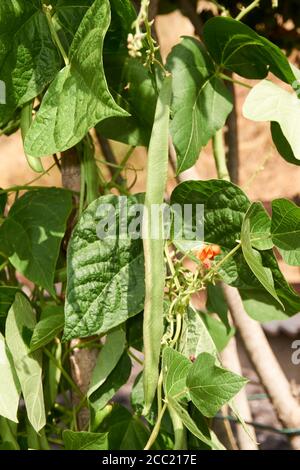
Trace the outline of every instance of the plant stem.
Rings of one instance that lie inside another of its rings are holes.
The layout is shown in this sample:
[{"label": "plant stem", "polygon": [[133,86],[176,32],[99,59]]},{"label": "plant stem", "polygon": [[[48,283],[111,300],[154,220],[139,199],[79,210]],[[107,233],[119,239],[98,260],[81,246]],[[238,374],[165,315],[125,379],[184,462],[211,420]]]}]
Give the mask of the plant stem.
[{"label": "plant stem", "polygon": [[46,436],[45,432],[45,428],[44,428],[39,432],[38,436],[39,446],[40,450],[50,450],[50,448],[49,444],[48,439]]},{"label": "plant stem", "polygon": [[[276,433],[276,434],[287,435],[299,435],[300,433],[300,428],[283,428],[279,429],[272,426],[263,424],[255,421],[245,421],[245,423],[249,426],[251,426],[260,429],[265,430]],[[215,416],[215,419],[226,420],[238,423],[238,419],[230,415],[228,416],[222,416],[218,414],[218,415]]]},{"label": "plant stem", "polygon": [[[131,146],[127,152],[122,160],[120,165],[116,172],[114,174],[112,178],[112,182],[115,182],[119,184],[118,181],[119,177],[121,176],[121,172],[124,170],[127,163],[132,154],[135,149],[135,147]],[[122,181],[122,185],[124,182],[125,181]]]},{"label": "plant stem", "polygon": [[161,370],[160,373],[158,381],[157,390],[157,397],[158,415],[159,415],[162,409],[162,395],[163,377],[163,370]]},{"label": "plant stem", "polygon": [[215,0],[210,0],[210,2],[214,4],[223,14],[223,16],[230,16],[229,12],[228,11],[225,7]]},{"label": "plant stem", "polygon": [[154,427],[147,443],[144,449],[144,450],[148,450],[151,448],[155,441],[157,437],[159,432],[162,419],[165,412],[167,408],[167,403],[165,402],[157,418],[157,419],[156,423]]},{"label": "plant stem", "polygon": [[165,244],[165,254],[168,264],[170,271],[174,279],[175,284],[178,291],[180,291],[181,287],[178,279],[176,273],[174,265],[168,249],[168,244]]},{"label": "plant stem", "polygon": [[80,193],[79,202],[78,217],[79,219],[83,211],[85,198],[85,190],[86,186],[85,181],[85,168],[83,156],[81,154],[80,167]]},{"label": "plant stem", "polygon": [[213,137],[212,139],[213,149],[213,153],[215,161],[218,177],[218,178],[223,180],[230,181],[230,176],[227,168],[226,161],[226,156],[224,147],[223,136],[223,129],[219,129]]},{"label": "plant stem", "polygon": [[136,356],[131,350],[132,349],[128,349],[127,351],[129,356],[133,358],[132,359],[142,366],[143,366],[143,361]]},{"label": "plant stem", "polygon": [[[19,185],[17,186],[13,186],[5,189],[1,189],[0,191],[0,195],[4,193],[18,192],[21,190],[28,190],[26,191],[41,189],[45,189],[45,186],[31,186],[23,185]],[[75,191],[68,190],[71,191],[72,193],[79,194]],[[56,164],[52,165],[55,166],[55,165]]]},{"label": "plant stem", "polygon": [[237,250],[241,247],[241,243],[239,242],[237,245],[214,266],[210,269],[208,273],[202,278],[203,283],[209,279],[212,273],[217,272],[221,265],[225,263],[228,259],[234,255]]},{"label": "plant stem", "polygon": [[119,171],[115,170],[116,167],[118,167],[116,157],[109,141],[109,140],[104,137],[96,131],[96,133],[102,152],[103,155],[112,177],[112,180],[121,186],[123,185],[124,181],[121,175],[121,170]]},{"label": "plant stem", "polygon": [[48,442],[49,442],[56,445],[63,446],[64,444],[62,440],[50,437],[48,438]]},{"label": "plant stem", "polygon": [[60,172],[61,172],[61,167],[60,160],[57,155],[58,154],[53,154],[53,157],[55,164]]},{"label": "plant stem", "polygon": [[43,8],[43,10],[47,19],[48,24],[52,38],[53,41],[59,50],[61,54],[66,66],[70,65],[69,64],[69,60],[66,52],[60,40],[53,23],[51,13],[50,14],[52,7],[49,5],[45,5],[44,3]]},{"label": "plant stem", "polygon": [[228,81],[235,84],[242,86],[246,88],[251,89],[254,87],[242,81],[235,79],[233,79],[227,75],[220,72],[219,74],[218,72],[218,76],[224,80]]},{"label": "plant stem", "polygon": [[56,359],[52,354],[47,348],[43,348],[43,351],[48,358],[53,362],[60,371],[63,376],[67,382],[68,382],[72,389],[74,389],[80,396],[84,396],[83,395],[81,391],[78,386],[77,386],[63,367]]},{"label": "plant stem", "polygon": [[251,4],[241,10],[241,12],[239,13],[235,19],[238,21],[239,21],[252,11],[255,8],[259,6],[260,0],[254,0]]},{"label": "plant stem", "polygon": [[180,336],[182,325],[182,317],[181,313],[178,313],[176,316],[176,327],[175,334],[170,344],[170,347],[173,347],[177,342]]},{"label": "plant stem", "polygon": [[[238,184],[239,180],[239,135],[238,122],[236,102],[236,92],[234,83],[230,82],[227,82],[228,88],[232,96],[233,104],[233,108],[231,112],[228,116],[226,122],[227,129],[225,133],[225,143],[227,148],[226,155],[227,163],[231,181],[235,184]],[[232,77],[232,74],[229,75]]]}]

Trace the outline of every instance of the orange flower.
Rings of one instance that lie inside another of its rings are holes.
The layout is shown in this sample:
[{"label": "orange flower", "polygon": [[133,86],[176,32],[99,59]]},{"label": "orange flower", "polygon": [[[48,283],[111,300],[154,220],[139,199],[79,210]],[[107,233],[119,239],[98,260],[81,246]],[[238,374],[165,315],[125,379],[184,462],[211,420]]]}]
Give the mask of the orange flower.
[{"label": "orange flower", "polygon": [[212,260],[218,255],[221,253],[221,249],[219,245],[212,244],[214,245],[206,245],[199,250],[196,255],[198,259],[202,262],[205,267],[206,268],[210,268],[211,264],[211,260]]}]

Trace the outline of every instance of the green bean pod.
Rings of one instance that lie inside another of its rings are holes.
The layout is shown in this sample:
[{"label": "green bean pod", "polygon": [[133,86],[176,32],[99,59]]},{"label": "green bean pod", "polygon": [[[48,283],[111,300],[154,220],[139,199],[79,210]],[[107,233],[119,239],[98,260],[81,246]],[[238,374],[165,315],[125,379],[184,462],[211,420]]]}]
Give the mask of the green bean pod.
[{"label": "green bean pod", "polygon": [[[21,111],[21,116],[20,123],[21,133],[23,141],[24,142],[27,133],[31,125],[32,121],[32,116],[33,102],[31,101],[26,104],[23,107]],[[44,171],[44,169],[40,158],[30,156],[30,155],[25,154],[28,163],[31,169],[38,173],[40,173]]]},{"label": "green bean pod", "polygon": [[[164,194],[167,182],[168,164],[168,148],[170,105],[172,88],[172,77],[169,75],[164,78],[157,102],[153,127],[148,152],[146,192],[143,220],[143,243],[145,259],[145,297],[143,331],[144,349],[144,369],[143,374],[144,396],[144,416],[149,413],[156,391],[159,373],[159,365],[161,346],[161,341],[163,333],[163,309],[165,278],[164,247],[164,239],[162,217],[160,212],[159,229],[157,225],[157,220],[151,216],[151,208],[155,205],[161,205],[164,200]],[[154,230],[159,235],[155,238],[151,237]]]}]

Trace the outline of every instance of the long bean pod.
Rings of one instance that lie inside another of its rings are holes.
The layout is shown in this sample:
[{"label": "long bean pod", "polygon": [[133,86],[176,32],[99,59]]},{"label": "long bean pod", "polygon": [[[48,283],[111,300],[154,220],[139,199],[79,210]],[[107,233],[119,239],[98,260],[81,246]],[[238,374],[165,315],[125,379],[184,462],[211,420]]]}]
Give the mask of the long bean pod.
[{"label": "long bean pod", "polygon": [[143,332],[144,342],[144,396],[145,402],[143,414],[148,415],[155,394],[158,382],[161,341],[163,333],[163,307],[165,280],[163,214],[159,209],[159,221],[154,217],[151,209],[162,205],[167,181],[168,163],[168,148],[170,105],[172,85],[172,78],[169,74],[164,79],[157,101],[154,123],[149,146],[147,168],[147,177],[145,203],[145,207],[143,219],[143,238],[145,261],[145,286],[146,290],[145,298]]}]

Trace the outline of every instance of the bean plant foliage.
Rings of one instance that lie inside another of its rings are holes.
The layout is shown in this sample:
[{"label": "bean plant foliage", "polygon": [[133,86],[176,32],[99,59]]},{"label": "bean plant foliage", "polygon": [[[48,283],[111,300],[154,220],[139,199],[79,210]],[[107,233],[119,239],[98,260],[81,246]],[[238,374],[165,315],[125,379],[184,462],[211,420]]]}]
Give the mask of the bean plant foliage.
[{"label": "bean plant foliage", "polygon": [[[233,399],[248,380],[223,367],[219,355],[235,332],[230,323],[221,287],[223,282],[239,290],[246,312],[258,322],[287,318],[300,311],[300,297],[286,281],[278,265],[278,252],[288,265],[299,266],[300,207],[283,198],[273,200],[271,217],[259,201],[251,202],[244,191],[219,172],[219,179],[183,181],[166,198],[170,147],[176,150],[176,176],[195,165],[204,146],[212,140],[215,146],[234,104],[228,81],[247,86],[247,79],[257,79],[246,99],[242,113],[251,120],[270,122],[273,141],[286,163],[300,165],[300,136],[295,127],[300,118],[296,83],[300,73],[277,46],[237,19],[219,15],[205,22],[202,38],[183,37],[163,62],[148,14],[149,0],[134,7],[130,0],[16,0],[0,2],[0,79],[5,85],[6,99],[0,105],[0,133],[9,135],[20,129],[29,166],[43,176],[45,156],[52,155],[63,175],[63,187],[51,188],[30,185],[0,190],[0,449],[134,450],[143,449],[225,449],[210,425],[225,404],[240,421]],[[191,228],[198,224],[196,206],[203,205],[204,240],[177,239],[173,224],[167,238],[158,222],[158,237],[150,237],[156,221],[149,215],[152,206],[165,202],[180,209],[192,205]],[[134,193],[127,181],[128,160],[136,146],[146,147],[146,193]],[[76,356],[88,353],[91,373],[84,387],[76,374]],[[120,163],[99,157],[98,144],[109,139],[113,148],[125,155]],[[125,203],[128,213],[126,223],[135,229],[142,226],[143,238],[123,234],[124,222],[121,208]],[[193,306],[193,295],[202,290],[207,292],[207,306],[200,311]],[[66,162],[75,156],[80,185],[72,184]],[[136,379],[125,402],[119,392],[134,372]],[[98,235],[104,215],[107,221],[104,238]],[[131,210],[138,205],[145,209],[138,216]],[[216,167],[220,168],[219,154],[215,149]]]}]

